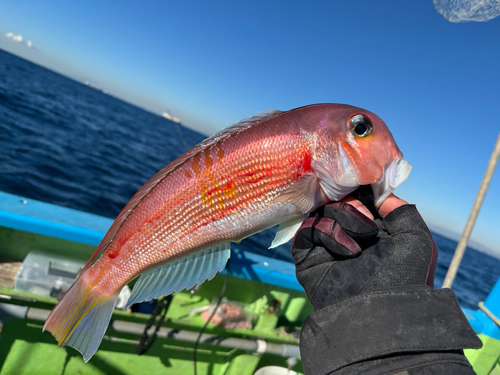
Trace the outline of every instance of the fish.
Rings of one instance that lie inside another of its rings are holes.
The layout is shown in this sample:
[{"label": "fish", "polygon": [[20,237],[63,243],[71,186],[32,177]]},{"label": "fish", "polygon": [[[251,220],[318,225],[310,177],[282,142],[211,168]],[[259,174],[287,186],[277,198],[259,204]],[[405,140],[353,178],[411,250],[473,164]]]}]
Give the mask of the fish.
[{"label": "fish", "polygon": [[86,363],[97,350],[111,318],[117,297],[122,288],[138,276],[127,305],[153,299],[199,285],[223,270],[230,256],[230,244],[260,231],[280,224],[271,248],[289,242],[310,212],[331,201],[338,201],[362,185],[371,185],[377,206],[408,177],[412,166],[403,156],[386,124],[375,113],[345,104],[322,103],[305,106],[286,111],[268,110],[238,122],[217,133],[191,149],[157,173],[132,197],[115,220],[76,280],[59,301],[46,320],[43,329],[51,332],[61,346],[68,345],[80,351]]}]

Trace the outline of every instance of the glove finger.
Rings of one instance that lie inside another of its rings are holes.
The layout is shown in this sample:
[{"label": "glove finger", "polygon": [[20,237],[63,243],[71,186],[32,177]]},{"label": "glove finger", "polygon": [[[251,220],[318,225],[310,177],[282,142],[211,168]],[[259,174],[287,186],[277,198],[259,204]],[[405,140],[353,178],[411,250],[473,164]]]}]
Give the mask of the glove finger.
[{"label": "glove finger", "polygon": [[338,222],[328,219],[322,217],[317,224],[313,233],[315,243],[323,247],[335,258],[341,257],[342,258],[350,258],[355,256],[361,252],[361,248],[344,230],[339,224]]},{"label": "glove finger", "polygon": [[296,275],[299,282],[304,288],[313,303],[311,296],[314,296],[316,291],[330,268],[338,261],[355,257],[361,250],[358,244],[348,236],[336,222],[330,219],[317,217],[306,219],[299,229],[293,240],[291,250],[296,268]]},{"label": "glove finger", "polygon": [[[342,228],[336,221],[327,218],[316,217],[305,220],[299,229],[292,244],[292,255],[296,258],[299,249],[306,249],[310,250],[316,247],[323,247],[332,256],[332,260],[354,257],[361,252],[361,248]],[[304,259],[297,259],[296,262]],[[327,259],[321,259],[323,262]]]},{"label": "glove finger", "polygon": [[323,217],[334,220],[341,226],[348,235],[356,240],[363,240],[375,237],[378,233],[378,228],[375,223],[351,205],[344,202],[332,202],[311,213],[311,216],[316,217]]},{"label": "glove finger", "polygon": [[298,280],[305,289],[307,293],[313,293],[316,289],[319,282],[319,276],[325,274],[329,267],[335,260],[329,252],[314,243],[314,223],[320,218],[309,218],[304,221],[292,241],[291,252],[296,268],[296,275]]},{"label": "glove finger", "polygon": [[383,220],[384,227],[388,233],[394,240],[400,254],[406,254],[403,258],[407,264],[398,266],[402,269],[420,270],[419,274],[415,275],[416,283],[424,282],[433,288],[438,256],[438,249],[426,224],[414,205],[407,204],[399,207],[387,214]]}]

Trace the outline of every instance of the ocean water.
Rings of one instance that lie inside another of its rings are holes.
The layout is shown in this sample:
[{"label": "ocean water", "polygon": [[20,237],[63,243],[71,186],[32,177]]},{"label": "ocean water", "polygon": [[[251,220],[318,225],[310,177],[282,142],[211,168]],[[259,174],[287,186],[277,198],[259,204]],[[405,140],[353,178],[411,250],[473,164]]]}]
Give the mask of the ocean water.
[{"label": "ocean water", "polygon": [[[0,191],[19,195],[108,217],[114,218],[137,190],[159,170],[191,147],[203,140],[205,136],[192,130],[56,73],[0,50]],[[453,287],[462,306],[476,310],[478,302],[484,300],[500,274],[500,261],[469,248]],[[455,241],[433,234],[440,251],[435,285],[441,285],[456,245]],[[268,248],[275,234],[272,228],[242,241],[240,248],[270,256]],[[283,245],[271,253],[275,258],[291,261],[289,246]]]}]

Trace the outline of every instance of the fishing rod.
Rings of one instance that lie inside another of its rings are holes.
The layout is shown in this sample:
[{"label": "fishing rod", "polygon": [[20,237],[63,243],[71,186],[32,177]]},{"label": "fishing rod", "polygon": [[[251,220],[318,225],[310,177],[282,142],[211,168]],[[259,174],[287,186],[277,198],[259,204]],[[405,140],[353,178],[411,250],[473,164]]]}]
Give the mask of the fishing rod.
[{"label": "fishing rod", "polygon": [[[155,334],[162,339],[173,339],[197,344],[195,342],[216,346],[241,350],[252,353],[278,355],[286,358],[291,357],[300,358],[300,353],[298,345],[269,343],[266,339],[253,336],[254,337],[246,339],[212,334],[202,334],[201,336],[196,332],[165,327],[161,327]],[[44,322],[49,314],[51,310],[14,304],[6,302],[0,302],[0,309],[1,315],[13,317],[19,319],[26,319],[34,321]],[[110,325],[116,332],[127,334],[142,335],[146,325],[139,323],[117,320],[112,320]],[[116,341],[115,337],[105,336],[105,340]],[[130,344],[136,344],[138,340],[130,340]]]},{"label": "fishing rod", "polygon": [[500,156],[500,133],[499,133],[485,173],[478,192],[461,237],[456,249],[454,255],[443,283],[442,288],[451,288],[462,259],[466,249],[467,244],[477,218],[495,170]]}]

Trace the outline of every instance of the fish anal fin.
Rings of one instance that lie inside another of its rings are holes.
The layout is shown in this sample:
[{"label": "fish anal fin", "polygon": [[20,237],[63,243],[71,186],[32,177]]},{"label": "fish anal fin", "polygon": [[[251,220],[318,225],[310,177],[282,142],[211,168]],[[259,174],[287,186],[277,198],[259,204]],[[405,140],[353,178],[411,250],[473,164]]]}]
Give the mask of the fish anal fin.
[{"label": "fish anal fin", "polygon": [[190,288],[214,277],[219,272],[223,270],[230,256],[230,247],[229,243],[222,243],[222,244],[211,247],[172,262],[150,270],[142,274],[135,285],[126,306],[128,306],[132,304],[150,300],[179,291]]}]

